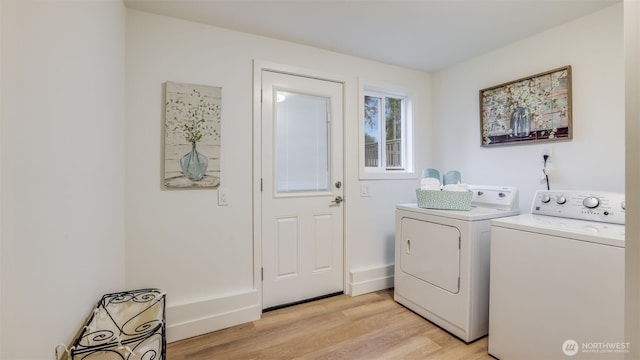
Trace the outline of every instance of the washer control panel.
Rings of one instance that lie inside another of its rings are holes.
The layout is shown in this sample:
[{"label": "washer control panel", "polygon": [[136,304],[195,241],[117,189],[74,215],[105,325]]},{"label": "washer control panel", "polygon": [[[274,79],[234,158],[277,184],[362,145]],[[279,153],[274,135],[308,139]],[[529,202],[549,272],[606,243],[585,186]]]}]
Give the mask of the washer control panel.
[{"label": "washer control panel", "polygon": [[532,214],[544,215],[617,224],[625,224],[625,199],[624,194],[620,193],[567,190],[539,190],[535,194],[531,210]]}]

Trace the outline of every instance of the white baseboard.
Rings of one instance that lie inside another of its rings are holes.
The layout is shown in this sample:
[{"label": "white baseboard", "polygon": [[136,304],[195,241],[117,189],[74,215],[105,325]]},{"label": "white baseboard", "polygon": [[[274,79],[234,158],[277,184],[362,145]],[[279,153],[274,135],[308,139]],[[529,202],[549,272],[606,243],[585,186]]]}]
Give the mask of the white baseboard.
[{"label": "white baseboard", "polygon": [[262,310],[258,297],[258,292],[254,290],[249,292],[233,295],[226,297],[205,300],[183,304],[167,306],[166,310],[167,330],[166,335],[168,343],[200,335],[256,320],[260,318]]},{"label": "white baseboard", "polygon": [[387,265],[380,267],[357,271],[350,272],[349,281],[349,293],[351,296],[355,296],[376,291],[392,288],[394,285],[394,265]]}]

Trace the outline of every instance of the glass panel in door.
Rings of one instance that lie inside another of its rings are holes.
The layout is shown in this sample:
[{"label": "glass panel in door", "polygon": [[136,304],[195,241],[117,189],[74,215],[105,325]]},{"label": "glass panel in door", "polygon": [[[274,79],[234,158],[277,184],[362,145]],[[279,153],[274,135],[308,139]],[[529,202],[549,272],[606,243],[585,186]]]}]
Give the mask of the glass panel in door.
[{"label": "glass panel in door", "polygon": [[276,123],[275,135],[276,169],[277,193],[314,192],[326,192],[330,190],[329,153],[329,124],[328,117],[330,100],[329,98],[285,91],[276,91],[276,107],[275,111]]}]

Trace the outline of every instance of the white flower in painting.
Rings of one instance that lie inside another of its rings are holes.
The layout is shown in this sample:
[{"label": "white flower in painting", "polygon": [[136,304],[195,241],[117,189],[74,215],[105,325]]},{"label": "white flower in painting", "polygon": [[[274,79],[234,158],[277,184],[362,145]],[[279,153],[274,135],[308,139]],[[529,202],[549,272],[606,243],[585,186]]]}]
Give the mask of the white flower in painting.
[{"label": "white flower in painting", "polygon": [[190,94],[178,94],[166,101],[166,128],[168,140],[173,144],[179,143],[181,138],[185,140],[189,143],[196,143],[207,138],[218,139],[220,135],[218,131],[221,117],[220,112],[220,106],[214,100],[203,95],[200,91],[193,89]]},{"label": "white flower in painting", "polygon": [[[487,143],[488,137],[510,135],[514,134],[509,119],[516,109],[521,108],[527,109],[531,126],[531,131],[542,131],[549,134],[549,138],[555,138],[557,124],[566,120],[569,109],[566,97],[562,97],[562,93],[557,91],[566,88],[565,82],[568,75],[567,69],[560,71],[519,81],[483,91],[481,100],[482,104],[482,118],[484,143]],[[496,123],[503,124],[497,128]]]}]

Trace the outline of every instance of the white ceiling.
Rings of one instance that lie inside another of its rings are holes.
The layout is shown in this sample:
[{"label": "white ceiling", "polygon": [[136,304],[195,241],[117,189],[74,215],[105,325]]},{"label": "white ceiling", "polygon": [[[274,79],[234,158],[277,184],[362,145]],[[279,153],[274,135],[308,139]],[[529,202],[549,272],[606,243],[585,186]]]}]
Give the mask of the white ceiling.
[{"label": "white ceiling", "polygon": [[513,42],[586,15],[622,1],[618,0],[415,0],[411,1],[391,0],[382,1],[350,0],[335,1],[325,0],[292,0],[286,1],[254,0],[124,0],[126,7],[253,34],[274,38],[415,69],[431,72],[499,48]]}]

